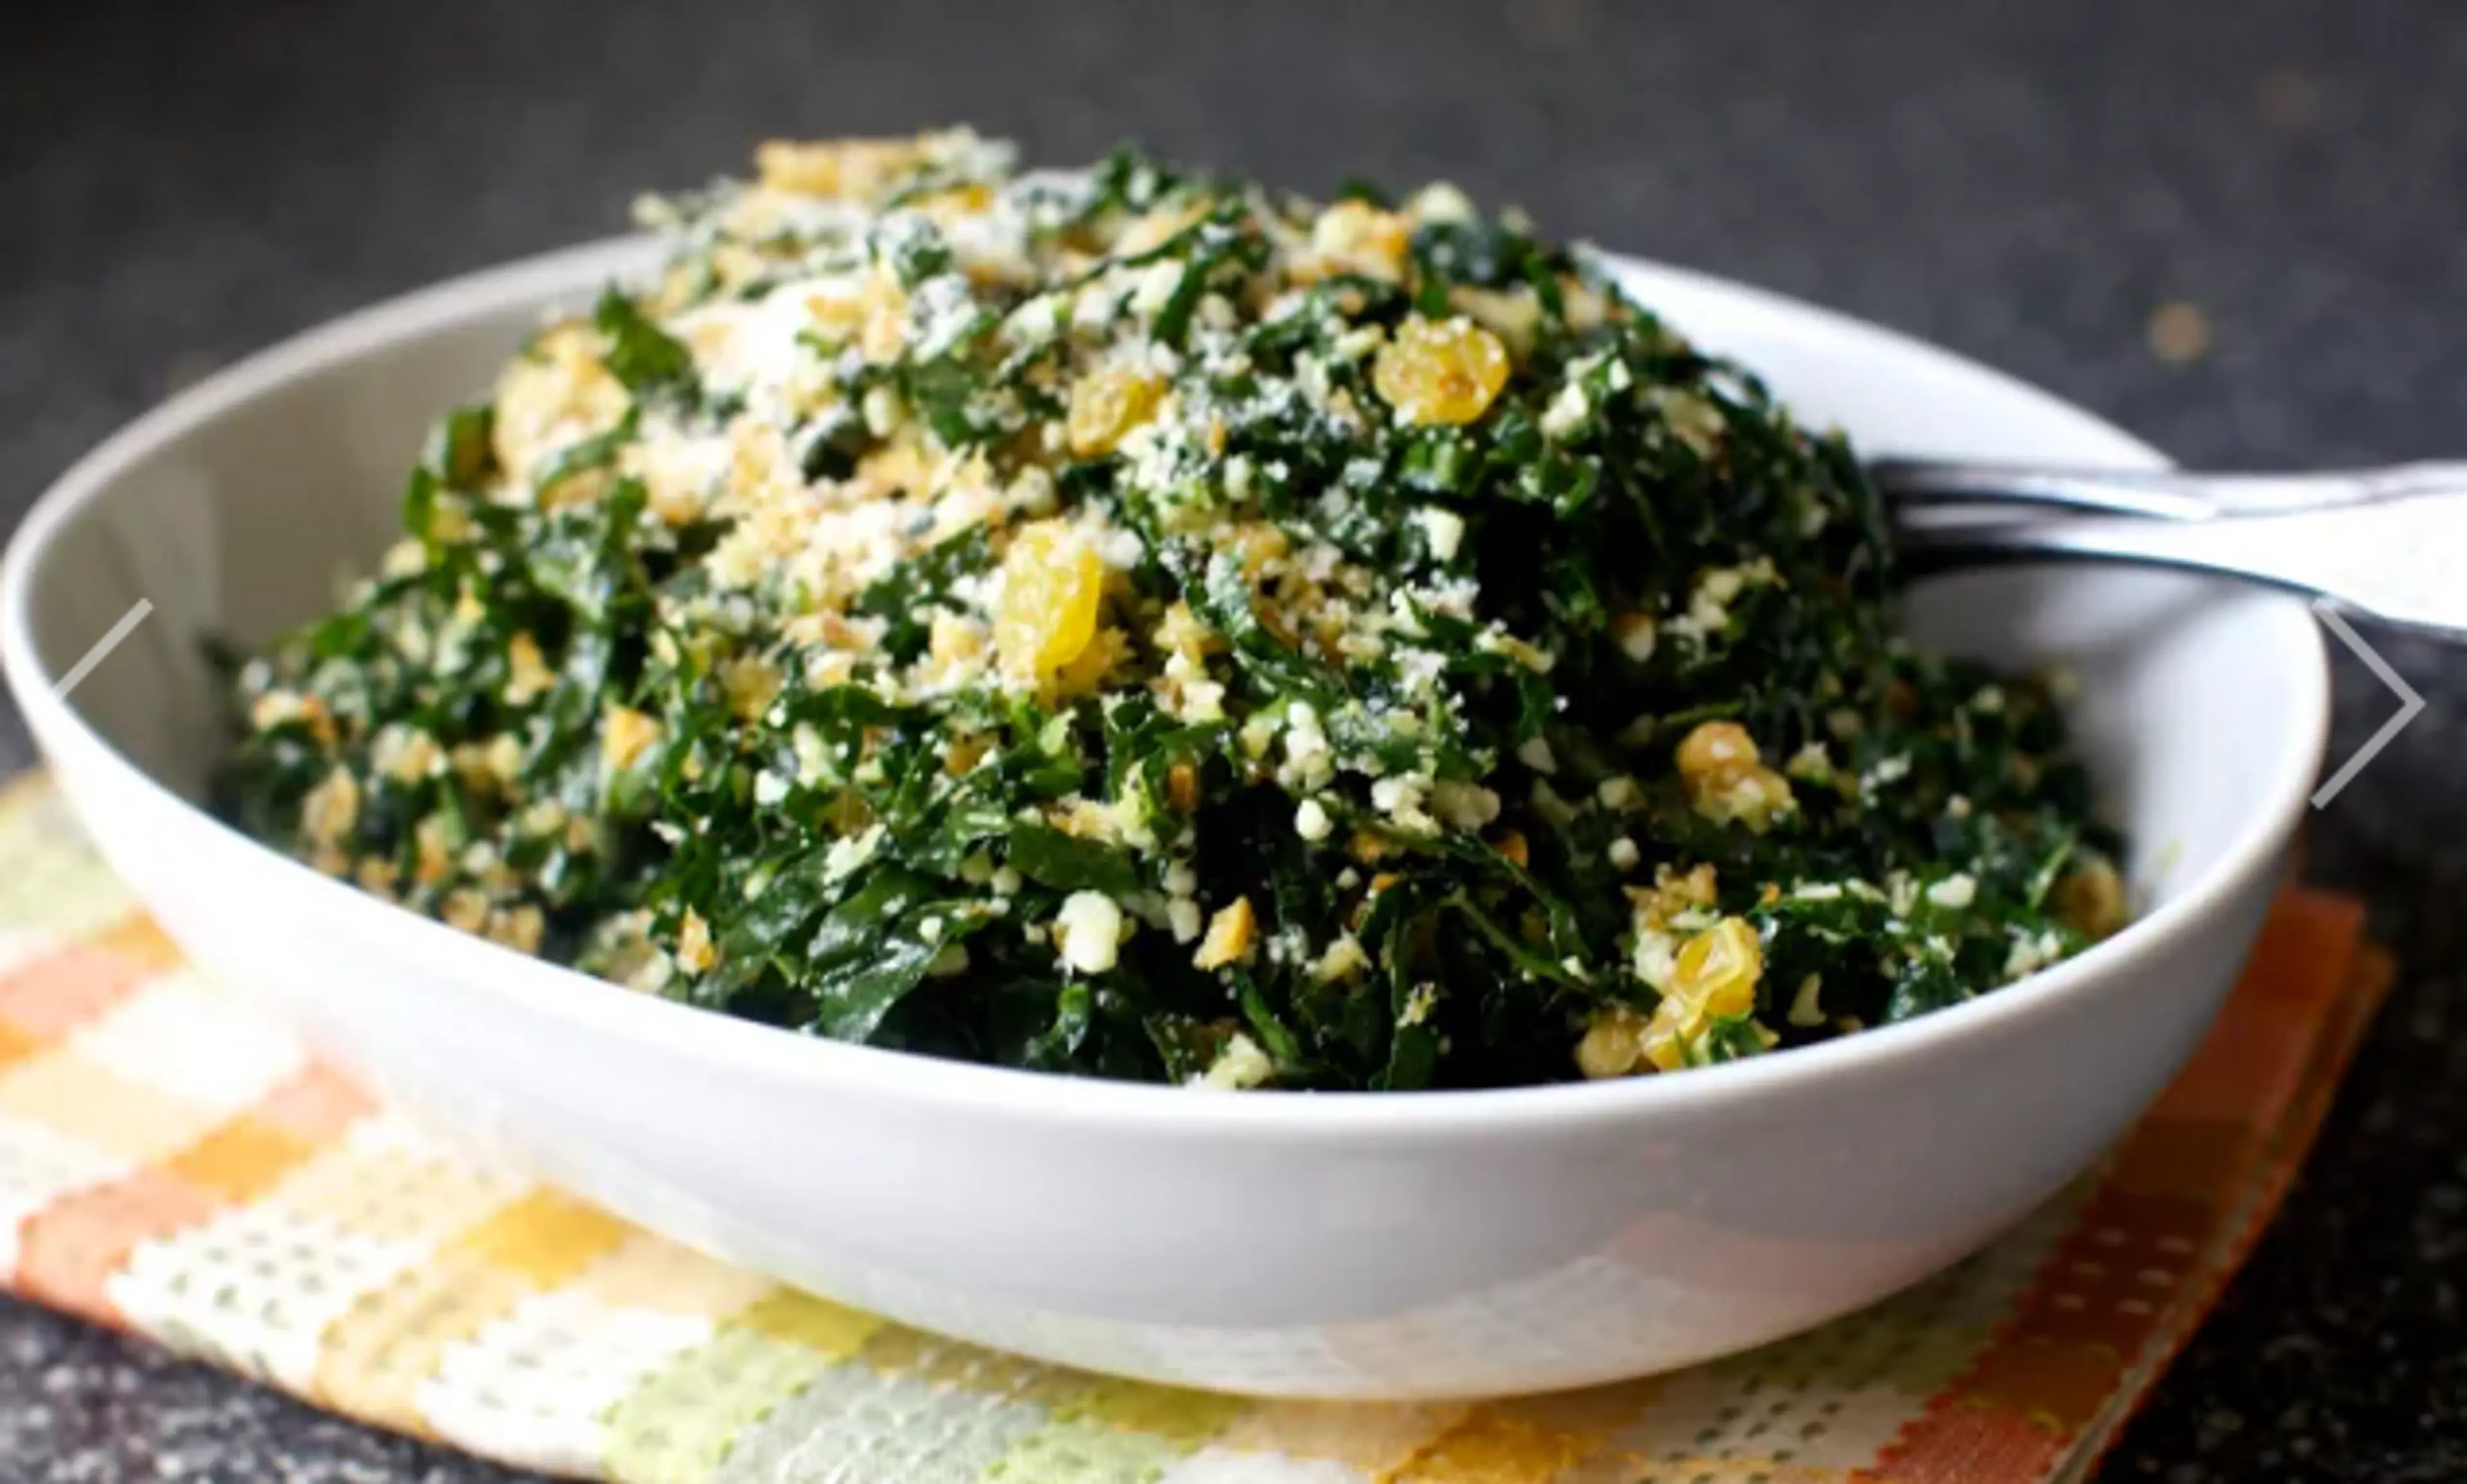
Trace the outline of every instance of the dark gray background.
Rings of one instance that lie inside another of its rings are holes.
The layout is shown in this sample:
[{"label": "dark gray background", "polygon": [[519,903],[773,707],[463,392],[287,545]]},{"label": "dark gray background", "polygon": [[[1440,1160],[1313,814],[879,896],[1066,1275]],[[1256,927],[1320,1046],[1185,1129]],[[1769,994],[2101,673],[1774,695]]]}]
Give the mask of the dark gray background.
[{"label": "dark gray background", "polygon": [[[1935,339],[2052,387],[2191,461],[2295,465],[2467,453],[2467,11],[2449,0],[1876,0],[1716,5],[1554,0],[1275,5],[583,4],[577,0],[433,0],[418,5],[18,3],[0,8],[0,529],[77,454],[186,377],[337,312],[451,272],[616,229],[633,191],[736,169],[764,134],[897,130],[964,119],[1069,161],[1124,137],[1307,188],[1358,172],[1403,183],[1446,174],[1484,199],[1522,201],[1552,228],[1785,289]],[[2458,752],[2467,663],[2414,642],[2386,648],[2432,707],[2317,824],[2315,874],[2365,893],[2408,969],[2288,1209],[2116,1455],[2111,1478],[2433,1480],[2467,1476],[2467,1049],[2461,1048],[2467,789]],[[95,1330],[0,1301],[0,1476],[10,1480],[500,1480],[502,1473],[350,1426]],[[2207,353],[2180,364],[2153,353],[2150,317],[2166,303],[2195,305],[2211,329]],[[2340,748],[2353,747],[2395,704],[2342,659]],[[26,758],[18,724],[0,705],[0,765]]]}]

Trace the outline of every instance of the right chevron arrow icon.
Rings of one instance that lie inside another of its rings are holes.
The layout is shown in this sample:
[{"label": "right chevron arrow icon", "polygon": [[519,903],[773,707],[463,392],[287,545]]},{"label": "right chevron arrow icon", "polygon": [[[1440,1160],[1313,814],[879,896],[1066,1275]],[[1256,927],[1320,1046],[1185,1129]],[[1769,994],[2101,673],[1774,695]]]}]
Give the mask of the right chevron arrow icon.
[{"label": "right chevron arrow icon", "polygon": [[2401,700],[2400,709],[2389,718],[2311,796],[2311,804],[2318,810],[2332,801],[2423,709],[2427,703],[2343,618],[2335,604],[2326,599],[2316,599],[2311,606],[2318,619]]}]

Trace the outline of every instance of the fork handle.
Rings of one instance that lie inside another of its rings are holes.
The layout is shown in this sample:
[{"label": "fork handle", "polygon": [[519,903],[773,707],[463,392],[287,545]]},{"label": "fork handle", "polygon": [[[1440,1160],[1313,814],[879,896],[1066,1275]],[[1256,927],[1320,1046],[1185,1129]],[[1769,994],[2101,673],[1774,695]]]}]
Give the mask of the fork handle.
[{"label": "fork handle", "polygon": [[1907,524],[1899,533],[1900,551],[1917,570],[2019,560],[2087,559],[2160,564],[2249,578],[2326,597],[2358,616],[2467,641],[2467,481],[2441,487],[2340,503],[2188,520],[2161,520],[2112,515],[2012,515],[2001,519]]},{"label": "fork handle", "polygon": [[[2285,511],[2342,506],[2467,487],[2467,462],[2424,462],[2362,470],[2295,473],[2209,473],[2177,470],[2055,469],[1933,460],[1882,460],[1869,464],[1869,474],[1902,520],[1917,524],[1921,512],[1993,505],[2009,516],[2015,505],[2177,519]],[[1959,518],[1966,522],[1986,517],[1964,508]]]}]

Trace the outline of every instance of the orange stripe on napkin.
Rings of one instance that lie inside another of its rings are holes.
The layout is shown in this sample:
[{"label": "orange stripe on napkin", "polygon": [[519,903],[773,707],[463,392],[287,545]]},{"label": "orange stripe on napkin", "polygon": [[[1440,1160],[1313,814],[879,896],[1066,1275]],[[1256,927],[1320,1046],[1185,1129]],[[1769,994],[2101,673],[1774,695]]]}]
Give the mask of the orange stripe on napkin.
[{"label": "orange stripe on napkin", "polygon": [[[255,1106],[228,1119],[157,1166],[141,1169],[122,1180],[70,1196],[29,1218],[22,1226],[15,1286],[30,1297],[102,1322],[123,1322],[106,1286],[137,1248],[204,1222],[219,1211],[257,1198],[315,1154],[322,1141],[339,1132],[340,1123],[304,1122],[299,1114],[304,1090],[325,1076],[313,1069],[295,1076]],[[338,1113],[346,1105],[326,1100],[321,1106]]]},{"label": "orange stripe on napkin", "polygon": [[310,1065],[249,1113],[251,1119],[313,1144],[328,1143],[354,1122],[377,1111],[379,1105],[367,1092],[324,1066]]},{"label": "orange stripe on napkin", "polygon": [[32,1059],[45,1047],[45,1042],[27,1032],[13,1028],[6,1021],[0,1021],[0,1073],[5,1073],[10,1068]]},{"label": "orange stripe on napkin", "polygon": [[78,1026],[96,1019],[157,971],[145,958],[121,952],[102,939],[65,944],[0,976],[0,1023],[40,1043],[55,1042]]},{"label": "orange stripe on napkin", "polygon": [[1867,1478],[1923,1482],[2038,1477],[2094,1423],[2113,1431],[2125,1403],[2140,1395],[2134,1375],[2182,1340],[2216,1292],[2201,1275],[2213,1270],[2222,1232],[2245,1221],[2264,1160],[2286,1156],[2281,1120],[2317,1064],[2319,1022],[2349,989],[2362,935],[2362,910],[2351,902],[2298,888],[2283,893],[2213,1033],[2119,1148],[2105,1180],[2016,1306],[2012,1318],[1960,1378],[1905,1428]]},{"label": "orange stripe on napkin", "polygon": [[166,1170],[149,1167],[108,1184],[74,1194],[30,1219],[22,1229],[15,1285],[28,1297],[99,1322],[117,1325],[124,1320],[107,1295],[107,1284],[137,1246],[202,1222],[219,1206],[214,1196]]},{"label": "orange stripe on napkin", "polygon": [[2221,1233],[2184,1305],[2184,1318],[2145,1357],[2138,1372],[2111,1400],[2101,1418],[2076,1445],[2084,1456],[2080,1477],[2104,1456],[2174,1358],[2181,1353],[2262,1235],[2311,1148],[2331,1105],[2333,1095],[2373,1017],[2395,980],[2395,963],[2385,951],[2361,942],[2342,993],[2321,1019],[2298,1087],[2269,1135],[2267,1156],[2240,1221]]},{"label": "orange stripe on napkin", "polygon": [[2056,1430],[1982,1401],[1936,1402],[1902,1446],[1890,1450],[1875,1471],[1857,1473],[1859,1480],[1894,1484],[1984,1484],[2000,1480],[2037,1480],[2047,1477],[2063,1455],[2062,1439]]},{"label": "orange stripe on napkin", "polygon": [[2154,1119],[2224,1118],[2248,1128],[2268,1128],[2283,1113],[2306,1071],[2323,1010],[2348,992],[2365,924],[2361,903],[2297,888],[2283,892],[2261,932],[2244,975],[2203,1043],[2149,1112]]}]

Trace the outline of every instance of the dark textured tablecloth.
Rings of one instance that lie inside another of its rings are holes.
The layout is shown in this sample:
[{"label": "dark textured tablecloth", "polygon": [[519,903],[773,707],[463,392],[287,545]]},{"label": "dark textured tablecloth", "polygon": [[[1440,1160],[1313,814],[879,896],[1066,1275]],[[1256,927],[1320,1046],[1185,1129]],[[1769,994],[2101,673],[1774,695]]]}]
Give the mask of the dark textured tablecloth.
[{"label": "dark textured tablecloth", "polygon": [[[1311,189],[1347,174],[1454,179],[1482,198],[1522,201],[1551,228],[1810,297],[1942,342],[2047,385],[2193,461],[2297,465],[2467,453],[2467,11],[2451,0],[1877,0],[1716,5],[1570,0],[1399,4],[586,4],[574,0],[122,5],[21,0],[0,9],[0,530],[68,461],[183,379],[334,313],[452,272],[616,229],[633,191],[736,169],[759,136],[899,130],[962,119],[1074,160],[1124,136]],[[2467,992],[2461,974],[2467,894],[2467,661],[2374,634],[2430,708],[2316,823],[2315,874],[2365,895],[2406,972],[2288,1208],[2109,1465],[2111,1478],[2434,1480],[2467,1477]],[[356,1428],[140,1345],[0,1299],[0,1480],[504,1480],[504,1472]],[[2390,695],[2342,657],[2338,748],[2353,748],[2396,707]],[[0,768],[28,758],[19,723],[0,704]]]}]

